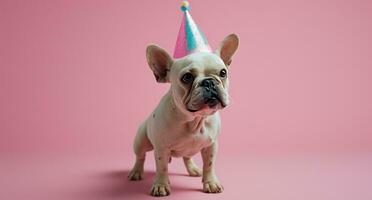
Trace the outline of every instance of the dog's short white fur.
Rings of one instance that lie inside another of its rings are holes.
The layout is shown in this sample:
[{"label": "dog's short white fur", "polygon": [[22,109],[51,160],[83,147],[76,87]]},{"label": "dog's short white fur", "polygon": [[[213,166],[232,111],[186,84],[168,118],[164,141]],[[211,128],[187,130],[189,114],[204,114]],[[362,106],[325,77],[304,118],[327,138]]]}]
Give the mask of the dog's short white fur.
[{"label": "dog's short white fur", "polygon": [[[233,55],[237,50],[239,41],[237,35],[231,33],[221,43],[216,52],[197,52],[179,59],[172,59],[165,50],[155,45],[148,45],[146,53],[148,63],[155,76],[157,82],[171,82],[171,87],[161,100],[159,104],[151,114],[139,127],[134,143],[134,149],[136,160],[133,168],[128,175],[129,180],[142,180],[146,152],[154,150],[156,165],[156,176],[151,191],[152,196],[166,196],[170,194],[170,184],[168,174],[168,163],[172,157],[183,157],[184,163],[190,176],[202,176],[203,191],[209,193],[217,193],[222,192],[223,188],[214,171],[214,166],[218,145],[217,138],[220,131],[220,117],[218,111],[229,104],[228,85],[228,69]],[[198,168],[191,157],[201,151],[203,163],[203,169]]]}]

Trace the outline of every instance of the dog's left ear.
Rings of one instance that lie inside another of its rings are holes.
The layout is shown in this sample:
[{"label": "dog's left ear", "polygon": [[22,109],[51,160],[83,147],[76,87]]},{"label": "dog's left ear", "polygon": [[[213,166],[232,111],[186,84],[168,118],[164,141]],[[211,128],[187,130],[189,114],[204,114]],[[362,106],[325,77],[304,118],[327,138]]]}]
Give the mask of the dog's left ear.
[{"label": "dog's left ear", "polygon": [[222,59],[226,66],[228,66],[231,64],[232,58],[238,47],[239,43],[239,39],[237,35],[235,34],[230,34],[221,42],[219,47],[218,48],[215,53]]},{"label": "dog's left ear", "polygon": [[151,69],[152,70],[157,82],[162,83],[170,82],[169,81],[169,77],[168,79],[170,68],[173,64],[173,60],[166,51],[162,48],[156,45],[149,45],[146,50],[146,55],[148,64]]}]

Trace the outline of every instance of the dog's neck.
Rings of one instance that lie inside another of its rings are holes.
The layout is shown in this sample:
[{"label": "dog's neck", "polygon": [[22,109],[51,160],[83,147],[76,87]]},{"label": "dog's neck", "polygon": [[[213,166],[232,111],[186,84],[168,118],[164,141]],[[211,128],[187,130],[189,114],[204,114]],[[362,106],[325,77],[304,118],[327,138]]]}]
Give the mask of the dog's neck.
[{"label": "dog's neck", "polygon": [[169,91],[168,96],[169,96],[170,104],[170,109],[173,111],[171,112],[174,116],[171,117],[176,117],[180,122],[180,124],[185,125],[186,128],[190,130],[190,132],[203,132],[205,128],[205,124],[206,120],[209,116],[194,115],[187,114],[180,110],[175,103],[171,93],[171,91]]}]

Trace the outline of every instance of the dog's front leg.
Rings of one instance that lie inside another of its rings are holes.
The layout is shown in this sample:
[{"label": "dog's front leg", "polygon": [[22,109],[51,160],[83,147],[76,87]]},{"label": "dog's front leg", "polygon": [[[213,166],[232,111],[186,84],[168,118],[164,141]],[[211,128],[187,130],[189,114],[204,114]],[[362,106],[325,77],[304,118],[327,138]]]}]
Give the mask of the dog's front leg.
[{"label": "dog's front leg", "polygon": [[210,146],[205,148],[201,151],[203,162],[203,180],[202,178],[203,186],[203,191],[207,193],[219,193],[223,191],[223,187],[220,183],[214,171],[214,165],[218,146],[217,142],[215,142]]},{"label": "dog's front leg", "polygon": [[156,174],[154,182],[151,191],[151,195],[154,196],[166,196],[170,194],[170,184],[168,174],[168,164],[170,157],[170,153],[168,149],[155,149],[154,154],[155,152],[156,168]]}]

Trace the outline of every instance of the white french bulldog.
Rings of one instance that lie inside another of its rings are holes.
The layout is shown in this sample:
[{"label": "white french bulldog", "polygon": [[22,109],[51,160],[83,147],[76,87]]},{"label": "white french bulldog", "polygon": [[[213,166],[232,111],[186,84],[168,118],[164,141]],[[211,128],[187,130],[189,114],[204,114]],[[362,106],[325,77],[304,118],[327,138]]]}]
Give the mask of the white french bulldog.
[{"label": "white french bulldog", "polygon": [[[231,34],[224,39],[215,53],[207,52],[197,52],[179,59],[172,59],[165,50],[155,45],[148,45],[146,53],[148,63],[157,81],[161,83],[170,82],[171,86],[151,115],[140,125],[134,143],[134,149],[136,160],[133,168],[128,176],[128,180],[142,180],[146,152],[154,150],[156,165],[156,176],[151,191],[151,196],[166,196],[170,194],[170,184],[168,174],[168,163],[172,157],[183,157],[186,168],[190,176],[203,176],[203,191],[209,193],[222,193],[223,187],[216,176],[214,170],[214,166],[218,145],[217,140],[220,130],[220,121],[219,110],[229,105],[228,84],[228,69],[233,55],[237,49],[239,41],[237,35]],[[203,171],[197,167],[192,158],[197,152],[201,152],[203,163]]]}]

